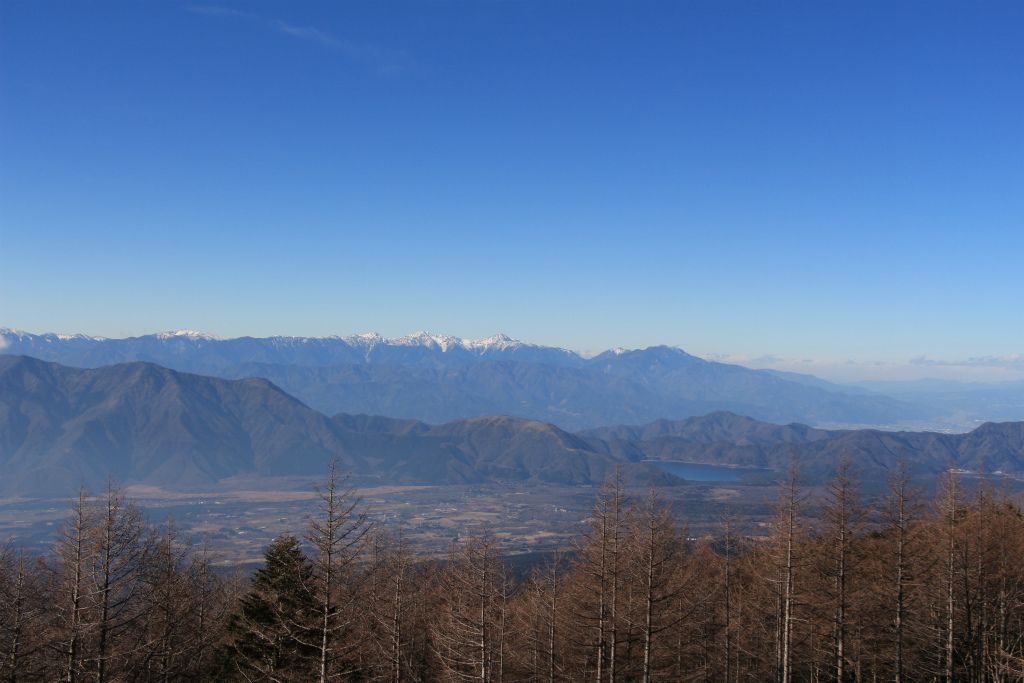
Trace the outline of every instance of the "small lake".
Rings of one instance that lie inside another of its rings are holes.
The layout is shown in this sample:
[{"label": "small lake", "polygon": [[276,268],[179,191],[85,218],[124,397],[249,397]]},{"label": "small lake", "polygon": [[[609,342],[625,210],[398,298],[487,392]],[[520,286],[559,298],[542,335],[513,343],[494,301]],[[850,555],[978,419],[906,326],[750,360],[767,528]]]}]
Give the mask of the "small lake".
[{"label": "small lake", "polygon": [[653,465],[687,480],[694,481],[740,481],[739,476],[746,474],[758,474],[771,473],[773,470],[757,468],[742,468],[680,462],[668,461],[644,461],[645,463]]}]

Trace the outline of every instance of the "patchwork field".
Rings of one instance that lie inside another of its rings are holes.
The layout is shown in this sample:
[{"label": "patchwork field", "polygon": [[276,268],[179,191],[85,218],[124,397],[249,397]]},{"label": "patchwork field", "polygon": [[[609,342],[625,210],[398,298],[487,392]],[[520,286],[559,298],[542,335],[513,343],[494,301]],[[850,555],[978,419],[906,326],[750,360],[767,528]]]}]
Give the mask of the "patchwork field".
[{"label": "patchwork field", "polygon": [[[566,544],[587,516],[597,490],[595,486],[487,485],[483,486],[385,486],[357,489],[372,518],[402,533],[421,554],[444,555],[452,543],[487,523],[500,540],[506,555],[542,551]],[[303,535],[308,516],[316,514],[318,501],[313,490],[293,490],[293,482],[285,482],[286,490],[244,490],[197,494],[165,491],[151,486],[128,486],[128,495],[148,510],[151,521],[158,523],[171,518],[199,543],[206,537],[219,550],[224,562],[234,564],[258,561],[266,545],[279,534]],[[663,489],[663,493],[689,525],[691,535],[700,535],[713,528],[728,509],[750,522],[752,531],[768,515],[767,499],[775,492],[772,486],[731,482],[703,482]],[[49,547],[68,506],[67,499],[0,498],[0,542],[8,540],[41,552]],[[634,495],[643,495],[647,492],[637,488]]]}]

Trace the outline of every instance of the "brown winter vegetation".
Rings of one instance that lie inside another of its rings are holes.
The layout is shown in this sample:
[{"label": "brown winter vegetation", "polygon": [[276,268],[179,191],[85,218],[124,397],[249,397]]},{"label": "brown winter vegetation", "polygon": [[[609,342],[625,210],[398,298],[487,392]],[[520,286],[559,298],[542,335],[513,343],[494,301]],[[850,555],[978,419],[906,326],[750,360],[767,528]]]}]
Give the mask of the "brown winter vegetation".
[{"label": "brown winter vegetation", "polygon": [[142,509],[114,482],[98,497],[83,488],[71,501],[51,550],[39,558],[10,544],[0,547],[0,681],[85,683],[203,681],[424,681],[650,683],[656,681],[780,682],[923,681],[1024,682],[1024,518],[1019,507],[983,478],[969,483],[950,471],[928,499],[901,462],[876,498],[862,494],[857,471],[847,458],[840,460],[829,482],[815,497],[804,486],[800,461],[794,457],[778,488],[767,536],[746,536],[734,515],[724,517],[717,533],[695,540],[656,487],[632,494],[620,472],[609,475],[571,543],[522,576],[505,564],[496,535],[486,525],[452,545],[445,560],[427,559],[399,530],[373,524],[343,475],[333,466],[313,490],[320,508],[309,519],[302,539],[283,534],[265,549],[263,564],[249,576],[219,568],[209,544],[194,544],[172,520],[153,527]]}]

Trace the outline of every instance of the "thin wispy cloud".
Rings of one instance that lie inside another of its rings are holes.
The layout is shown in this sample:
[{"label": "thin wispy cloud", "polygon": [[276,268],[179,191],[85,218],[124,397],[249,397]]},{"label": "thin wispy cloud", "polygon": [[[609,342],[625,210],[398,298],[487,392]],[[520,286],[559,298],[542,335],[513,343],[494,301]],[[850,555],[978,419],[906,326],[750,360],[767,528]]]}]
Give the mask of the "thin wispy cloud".
[{"label": "thin wispy cloud", "polygon": [[282,20],[267,18],[261,15],[218,6],[190,6],[188,10],[198,14],[214,17],[229,17],[248,21],[282,35],[330,49],[345,55],[354,61],[362,63],[383,74],[393,74],[413,70],[416,64],[405,51],[385,49],[371,43],[361,43],[341,39],[316,27],[292,25]]},{"label": "thin wispy cloud", "polygon": [[300,27],[292,26],[280,20],[272,20],[268,23],[279,32],[292,37],[317,43],[334,48],[338,48],[343,47],[343,43],[337,39],[313,27]]},{"label": "thin wispy cloud", "polygon": [[913,358],[909,362],[915,365],[938,367],[958,366],[977,367],[998,367],[1016,369],[1024,372],[1024,354],[1015,354],[1001,357],[990,356],[969,358],[962,361],[950,361],[932,360],[923,355]]}]

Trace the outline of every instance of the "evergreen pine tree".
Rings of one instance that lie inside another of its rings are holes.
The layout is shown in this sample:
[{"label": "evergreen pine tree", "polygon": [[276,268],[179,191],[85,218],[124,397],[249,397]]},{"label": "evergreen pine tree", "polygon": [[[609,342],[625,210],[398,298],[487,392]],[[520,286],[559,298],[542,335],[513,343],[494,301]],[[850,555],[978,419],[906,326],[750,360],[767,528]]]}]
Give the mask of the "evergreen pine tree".
[{"label": "evergreen pine tree", "polygon": [[296,537],[286,534],[277,538],[264,552],[265,565],[254,572],[251,589],[240,601],[237,611],[228,618],[226,629],[233,641],[222,653],[219,672],[223,678],[232,677],[244,680],[293,681],[307,678],[317,662],[317,650],[308,644],[312,641],[309,625],[315,612],[315,604],[309,589],[311,566]]}]

